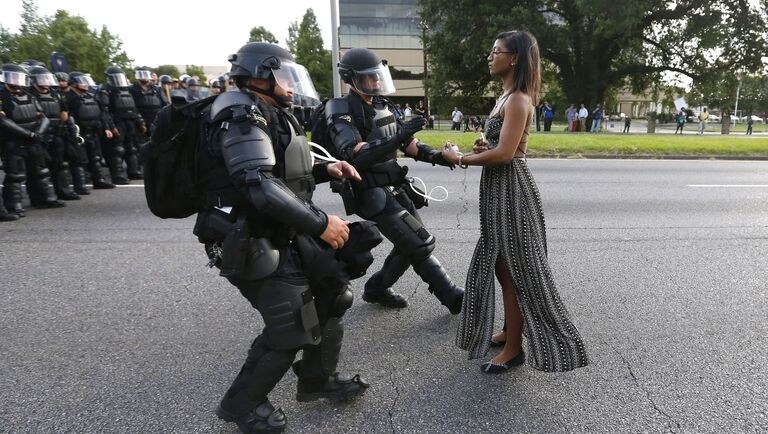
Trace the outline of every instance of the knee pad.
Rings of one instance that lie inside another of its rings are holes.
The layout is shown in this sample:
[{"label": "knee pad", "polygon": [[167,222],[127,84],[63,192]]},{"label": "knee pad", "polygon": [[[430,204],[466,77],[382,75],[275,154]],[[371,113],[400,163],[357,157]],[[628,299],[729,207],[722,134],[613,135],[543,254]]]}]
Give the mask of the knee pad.
[{"label": "knee pad", "polygon": [[417,262],[429,256],[434,248],[435,239],[417,218],[404,209],[396,213],[380,216],[375,220],[381,233],[385,235],[393,244],[395,248],[402,252],[406,256],[411,258],[411,262]]},{"label": "knee pad", "polygon": [[22,183],[26,181],[26,175],[23,173],[12,173],[6,172],[6,178],[10,181],[8,182],[17,183]]},{"label": "knee pad", "polygon": [[115,156],[120,157],[124,156],[126,152],[124,147],[120,145],[116,145],[112,150],[112,154]]},{"label": "knee pad", "polygon": [[347,310],[352,306],[354,297],[352,292],[348,286],[345,286],[341,293],[338,294],[334,300],[333,305],[331,312],[332,316],[341,318]]},{"label": "knee pad", "polygon": [[285,350],[299,347],[305,345],[316,345],[321,341],[321,335],[318,317],[313,298],[308,284],[304,283],[298,284],[279,279],[267,279],[260,288],[254,304],[261,314],[265,324],[264,333],[268,338],[273,348],[280,350]]}]

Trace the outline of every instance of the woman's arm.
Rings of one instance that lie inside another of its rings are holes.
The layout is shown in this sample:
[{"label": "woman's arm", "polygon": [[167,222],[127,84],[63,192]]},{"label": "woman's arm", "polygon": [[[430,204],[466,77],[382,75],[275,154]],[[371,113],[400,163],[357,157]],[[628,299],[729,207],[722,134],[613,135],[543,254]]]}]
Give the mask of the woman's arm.
[{"label": "woman's arm", "polygon": [[[510,163],[515,155],[521,139],[528,125],[528,121],[531,105],[530,97],[523,93],[519,92],[514,92],[507,100],[504,104],[503,110],[504,116],[498,146],[492,149],[479,153],[468,154],[461,157],[461,165],[491,166]],[[458,165],[458,158],[456,162]]]}]

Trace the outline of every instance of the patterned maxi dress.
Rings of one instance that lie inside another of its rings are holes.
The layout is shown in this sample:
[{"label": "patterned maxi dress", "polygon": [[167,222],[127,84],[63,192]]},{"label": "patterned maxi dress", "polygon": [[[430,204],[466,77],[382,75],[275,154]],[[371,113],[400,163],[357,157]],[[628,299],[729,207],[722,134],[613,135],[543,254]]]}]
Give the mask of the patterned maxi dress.
[{"label": "patterned maxi dress", "polygon": [[[555,372],[568,371],[588,364],[585,347],[558,294],[548,263],[544,217],[538,189],[524,159],[515,157],[511,163],[483,168],[480,187],[480,215],[481,235],[474,252],[468,272],[459,328],[456,340],[457,347],[469,351],[469,358],[478,358],[487,354],[494,325],[495,283],[494,267],[499,254],[503,258],[515,283],[519,307],[524,321],[525,350],[529,364],[537,370]],[[486,133],[489,148],[497,146],[502,123],[501,116],[495,115],[488,119]]]}]

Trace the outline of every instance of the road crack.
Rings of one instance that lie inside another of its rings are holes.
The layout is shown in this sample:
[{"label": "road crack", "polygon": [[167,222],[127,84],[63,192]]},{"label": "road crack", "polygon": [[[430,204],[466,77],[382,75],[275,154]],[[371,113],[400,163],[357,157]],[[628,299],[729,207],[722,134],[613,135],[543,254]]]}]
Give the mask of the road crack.
[{"label": "road crack", "polygon": [[[396,409],[397,404],[400,397],[400,390],[397,384],[395,377],[395,373],[397,369],[396,365],[392,362],[392,369],[389,374],[390,383],[395,392],[395,396],[388,412],[390,427],[393,434],[396,434],[397,432],[394,421],[394,417]],[[406,370],[410,364],[411,356],[407,354],[405,363],[401,369]]]},{"label": "road crack", "polygon": [[610,347],[621,359],[627,369],[632,380],[636,387],[645,393],[647,401],[656,412],[667,419],[669,423],[670,430],[674,432],[681,432],[682,428],[680,423],[672,418],[672,416],[658,406],[652,397],[651,392],[642,385],[635,374],[631,365],[624,355],[614,346],[604,340],[603,343]]}]

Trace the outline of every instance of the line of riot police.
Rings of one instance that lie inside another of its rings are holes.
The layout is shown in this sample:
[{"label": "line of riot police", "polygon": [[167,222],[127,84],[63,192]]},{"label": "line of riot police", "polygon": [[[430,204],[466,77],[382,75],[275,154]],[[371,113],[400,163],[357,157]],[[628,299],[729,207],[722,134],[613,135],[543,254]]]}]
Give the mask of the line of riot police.
[{"label": "line of riot police", "polygon": [[[228,76],[210,81],[208,89],[201,87],[198,79],[185,75],[177,79],[164,75],[159,77],[147,67],[135,69],[135,81],[132,85],[121,68],[113,65],[105,70],[106,82],[98,87],[89,74],[78,72],[52,74],[41,61],[30,60],[17,64],[3,64],[0,82],[0,154],[4,176],[0,205],[0,221],[13,221],[25,216],[22,187],[25,183],[30,206],[37,208],[62,208],[67,200],[78,200],[89,193],[88,183],[95,189],[109,189],[144,178],[138,158],[139,146],[149,139],[149,128],[160,109],[170,103],[172,94],[179,95],[190,102],[226,90]],[[101,167],[108,167],[109,181],[102,172]]]}]

